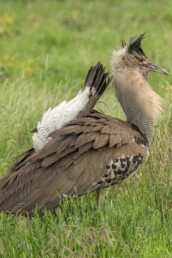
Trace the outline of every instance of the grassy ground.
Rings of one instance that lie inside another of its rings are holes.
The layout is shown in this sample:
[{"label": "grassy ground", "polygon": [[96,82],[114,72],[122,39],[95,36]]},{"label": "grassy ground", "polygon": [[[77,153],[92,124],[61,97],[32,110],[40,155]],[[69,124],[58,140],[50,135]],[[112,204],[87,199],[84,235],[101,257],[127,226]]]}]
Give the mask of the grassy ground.
[{"label": "grassy ground", "polygon": [[[165,68],[171,72],[172,62],[172,29],[171,0],[158,1],[110,1],[40,0],[31,1],[13,0],[0,0],[0,137],[1,141],[0,154],[0,174],[3,175],[19,154],[31,147],[31,137],[30,130],[34,128],[43,113],[48,107],[53,106],[65,99],[69,99],[75,95],[81,86],[89,66],[100,60],[109,68],[110,55],[114,47],[119,48],[121,38],[127,39],[146,31],[148,36],[143,44],[147,56],[155,63]],[[94,193],[75,200],[64,203],[59,218],[49,211],[43,218],[36,217],[31,222],[24,218],[18,218],[8,215],[0,214],[0,256],[8,258],[15,257],[19,258],[32,257],[73,257],[90,258],[95,257],[118,258],[122,257],[141,258],[168,258],[172,257],[172,146],[172,123],[171,119],[172,103],[172,89],[167,85],[171,85],[171,77],[163,77],[159,75],[151,75],[149,79],[151,84],[158,93],[163,96],[167,104],[167,108],[158,125],[148,161],[140,169],[137,174],[122,184],[111,188],[107,191],[102,212],[98,214],[96,210],[96,202]],[[102,98],[102,102],[98,106],[106,113],[117,117],[124,118],[122,111],[114,97],[113,89],[109,88]]]}]

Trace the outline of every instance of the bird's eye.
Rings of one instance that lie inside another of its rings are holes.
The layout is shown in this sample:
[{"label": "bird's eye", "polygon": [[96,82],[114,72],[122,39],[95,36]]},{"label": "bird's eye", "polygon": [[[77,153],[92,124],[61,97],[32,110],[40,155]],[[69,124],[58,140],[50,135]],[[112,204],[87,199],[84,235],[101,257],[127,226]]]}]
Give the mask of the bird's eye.
[{"label": "bird's eye", "polygon": [[139,62],[144,62],[145,58],[140,56],[138,58]]}]

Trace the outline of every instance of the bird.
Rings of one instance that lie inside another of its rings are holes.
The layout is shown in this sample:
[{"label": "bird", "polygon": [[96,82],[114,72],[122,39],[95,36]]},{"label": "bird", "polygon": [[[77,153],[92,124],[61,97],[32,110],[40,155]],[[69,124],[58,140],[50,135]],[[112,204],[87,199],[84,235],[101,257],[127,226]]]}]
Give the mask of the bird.
[{"label": "bird", "polygon": [[97,191],[98,196],[102,189],[120,183],[137,170],[140,165],[144,162],[149,152],[150,147],[156,122],[164,107],[164,103],[162,99],[150,86],[147,79],[149,72],[158,72],[167,75],[167,71],[149,61],[142,48],[141,43],[146,35],[142,34],[141,35],[130,39],[128,43],[122,41],[122,45],[119,50],[113,51],[111,62],[112,75],[105,80],[109,82],[112,78],[112,83],[118,100],[126,116],[126,120],[122,120],[91,109],[85,116],[79,115],[68,122],[62,127],[50,133],[48,142],[42,147],[27,153],[25,157],[12,168],[11,171],[0,180],[0,211],[10,212],[14,214],[22,214],[26,213],[32,217],[35,208],[39,215],[43,215],[46,210],[50,210],[56,208],[66,199],[79,197],[90,192]]}]

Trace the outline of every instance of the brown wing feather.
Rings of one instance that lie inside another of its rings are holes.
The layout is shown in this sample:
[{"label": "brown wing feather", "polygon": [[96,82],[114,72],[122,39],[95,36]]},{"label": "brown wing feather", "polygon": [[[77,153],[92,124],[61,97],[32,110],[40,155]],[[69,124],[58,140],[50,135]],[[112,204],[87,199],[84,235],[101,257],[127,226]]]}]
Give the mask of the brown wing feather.
[{"label": "brown wing feather", "polygon": [[[23,160],[22,166],[12,174],[8,174],[0,180],[0,211],[21,212],[25,210],[31,214],[33,210],[37,207],[40,214],[45,207],[47,209],[56,207],[64,197],[63,195],[71,196],[77,194],[81,195],[87,192],[94,190],[94,183],[98,182],[106,172],[106,166],[109,164],[110,160],[120,156],[122,152],[131,153],[138,153],[142,151],[141,145],[132,142],[133,138],[141,137],[140,133],[127,123],[107,116],[96,112],[94,112],[86,118],[79,118],[70,123],[64,128],[55,132],[52,136],[52,140],[42,149]],[[89,127],[93,129],[96,127],[96,131],[90,132]]]}]

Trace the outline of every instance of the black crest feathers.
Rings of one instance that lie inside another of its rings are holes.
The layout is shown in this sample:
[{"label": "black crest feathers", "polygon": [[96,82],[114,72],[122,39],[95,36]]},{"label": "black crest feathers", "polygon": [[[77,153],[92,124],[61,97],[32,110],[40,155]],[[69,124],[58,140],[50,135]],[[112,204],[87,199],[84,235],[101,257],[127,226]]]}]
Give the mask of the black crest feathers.
[{"label": "black crest feathers", "polygon": [[142,34],[136,38],[137,37],[130,38],[130,40],[128,44],[127,45],[126,42],[122,40],[122,47],[126,47],[128,45],[128,52],[132,54],[134,52],[139,55],[142,55],[146,57],[145,53],[144,53],[142,48],[141,45],[142,40],[145,38],[145,33]]},{"label": "black crest feathers", "polygon": [[141,46],[141,42],[145,37],[145,33],[141,34],[139,37],[135,38],[135,37],[130,39],[130,41],[128,47],[128,51],[131,53],[135,52],[136,53],[139,55],[142,55],[146,57],[144,52],[143,51]]}]

